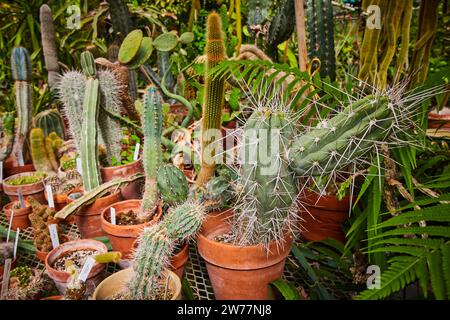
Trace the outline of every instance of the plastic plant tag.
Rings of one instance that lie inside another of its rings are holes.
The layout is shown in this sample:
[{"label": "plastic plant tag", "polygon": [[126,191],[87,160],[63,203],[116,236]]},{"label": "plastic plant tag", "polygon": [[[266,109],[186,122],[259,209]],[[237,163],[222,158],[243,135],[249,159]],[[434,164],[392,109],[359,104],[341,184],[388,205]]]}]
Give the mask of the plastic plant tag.
[{"label": "plastic plant tag", "polygon": [[116,225],[116,212],[115,208],[111,207],[110,210],[110,216],[111,224]]},{"label": "plastic plant tag", "polygon": [[76,158],[76,163],[77,171],[78,171],[81,176],[82,174],[82,167],[81,158]]},{"label": "plastic plant tag", "polygon": [[14,247],[13,255],[14,259],[16,258],[17,250],[18,243],[20,231],[19,227],[18,229],[17,227],[15,240]]},{"label": "plastic plant tag", "polygon": [[11,259],[6,259],[4,265],[2,284],[1,293],[0,295],[2,298],[8,289],[9,283],[10,272],[12,261]]},{"label": "plastic plant tag", "polygon": [[6,242],[9,242],[10,232],[12,227],[12,223],[14,214],[14,210],[11,210],[11,215],[8,228],[7,233],[7,237]]},{"label": "plastic plant tag", "polygon": [[0,184],[2,184],[3,178],[3,161],[0,161]]},{"label": "plastic plant tag", "polygon": [[20,166],[24,166],[24,162],[22,149],[19,149],[17,154],[18,160],[19,167]]},{"label": "plastic plant tag", "polygon": [[22,192],[22,190],[20,189],[18,189],[18,195],[19,203],[21,208],[25,208],[26,207],[24,199]]},{"label": "plastic plant tag", "polygon": [[79,272],[78,280],[81,281],[85,282],[92,268],[95,264],[96,263],[94,258],[92,257],[88,257],[86,260],[80,273]]},{"label": "plastic plant tag", "polygon": [[134,152],[133,159],[134,161],[138,160],[140,148],[140,143],[136,143]]},{"label": "plastic plant tag", "polygon": [[49,224],[48,227],[50,235],[53,248],[55,248],[60,245],[59,240],[57,228],[57,225],[55,224]]},{"label": "plastic plant tag", "polygon": [[54,201],[52,189],[51,185],[46,185],[45,187],[47,194],[48,205],[50,208],[54,208]]}]

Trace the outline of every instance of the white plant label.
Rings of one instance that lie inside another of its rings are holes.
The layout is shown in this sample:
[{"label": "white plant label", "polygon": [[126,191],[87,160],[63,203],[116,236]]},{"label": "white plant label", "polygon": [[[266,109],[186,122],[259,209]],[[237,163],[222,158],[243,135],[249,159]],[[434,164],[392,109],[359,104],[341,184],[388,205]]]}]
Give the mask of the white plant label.
[{"label": "white plant label", "polygon": [[24,199],[22,192],[22,190],[20,189],[18,189],[18,197],[20,205],[21,208],[25,208],[26,207]]},{"label": "white plant label", "polygon": [[20,231],[19,227],[18,229],[17,227],[15,240],[14,247],[13,255],[14,259],[16,258],[18,243]]},{"label": "white plant label", "polygon": [[0,295],[2,298],[8,289],[9,283],[10,272],[12,261],[11,259],[6,259],[4,265],[3,277],[2,284],[1,293]]},{"label": "white plant label", "polygon": [[14,210],[11,210],[11,214],[9,224],[7,233],[7,237],[6,242],[9,242],[10,232],[12,227],[12,223],[14,214]]},{"label": "white plant label", "polygon": [[116,212],[115,208],[111,207],[110,210],[110,214],[111,224],[116,225]]},{"label": "white plant label", "polygon": [[17,154],[18,156],[18,162],[19,166],[24,166],[24,164],[23,153],[21,149],[19,149]]},{"label": "white plant label", "polygon": [[96,263],[94,258],[92,257],[88,257],[82,268],[81,272],[79,273],[78,280],[81,281],[85,282],[91,270],[95,264]]},{"label": "white plant label", "polygon": [[55,248],[60,245],[59,240],[57,226],[56,224],[49,224],[48,227],[50,235],[53,248]]},{"label": "white plant label", "polygon": [[134,161],[138,160],[140,148],[140,143],[136,143],[134,152],[133,159]]},{"label": "white plant label", "polygon": [[2,184],[3,178],[3,161],[0,161],[0,184]]},{"label": "white plant label", "polygon": [[81,176],[82,174],[82,167],[81,158],[76,158],[76,163],[77,171],[78,171]]},{"label": "white plant label", "polygon": [[46,185],[45,187],[47,195],[48,205],[50,208],[54,208],[54,202],[53,193],[51,185]]}]

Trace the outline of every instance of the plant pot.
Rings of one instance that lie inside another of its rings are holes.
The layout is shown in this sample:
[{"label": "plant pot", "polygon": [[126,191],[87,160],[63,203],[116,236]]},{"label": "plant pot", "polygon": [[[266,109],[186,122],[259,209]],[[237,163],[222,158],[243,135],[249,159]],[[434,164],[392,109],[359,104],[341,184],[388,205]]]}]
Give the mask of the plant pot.
[{"label": "plant pot", "polygon": [[283,273],[286,258],[290,251],[292,243],[292,238],[288,232],[285,237],[285,242],[283,246],[278,247],[275,242],[270,242],[268,250],[263,245],[239,246],[219,242],[212,240],[216,236],[228,233],[231,229],[231,224],[223,219],[220,223],[207,228],[203,227],[197,239],[198,249],[200,254],[205,261],[208,273],[214,292],[216,299],[221,300],[265,300],[269,299],[269,291],[268,287],[269,283],[281,277]]},{"label": "plant pot", "polygon": [[[43,263],[45,263],[47,256],[48,255],[50,251],[42,251],[38,250],[36,244],[34,243],[35,250],[35,254],[39,260]],[[67,236],[63,235],[62,235],[60,240],[60,244],[65,243],[69,241],[69,239]]]},{"label": "plant pot", "polygon": [[[95,290],[93,297],[94,300],[108,300],[109,298],[122,291],[133,276],[134,272],[132,268],[128,268],[115,273],[108,277],[99,284]],[[171,300],[181,300],[181,282],[178,276],[174,272],[167,270],[168,275],[169,279],[168,286],[173,293]]]},{"label": "plant pot", "polygon": [[[62,295],[65,293],[70,276],[69,272],[59,271],[53,268],[52,265],[58,258],[71,251],[86,249],[93,249],[105,254],[108,250],[105,244],[99,241],[91,239],[83,239],[81,240],[75,240],[64,243],[50,251],[45,260],[45,264],[46,270],[50,278],[54,281],[57,288]],[[106,267],[106,264],[95,263],[90,272],[86,280],[86,296],[90,296],[94,290],[94,289],[104,278],[104,271]]]},{"label": "plant pot", "polygon": [[301,201],[300,218],[300,226],[302,238],[308,241],[320,241],[330,237],[341,242],[345,242],[345,236],[341,228],[341,224],[348,218],[350,207],[350,196],[346,196],[340,201],[333,195],[320,195],[307,190],[305,190],[303,195],[300,200]]},{"label": "plant pot", "polygon": [[[82,237],[83,238],[92,238],[106,236],[106,233],[102,230],[101,214],[105,207],[118,202],[122,199],[120,191],[116,192],[97,199],[91,204],[83,206],[75,213],[75,221]],[[77,192],[81,192],[80,189],[74,189],[69,194],[67,201],[70,202],[76,201],[70,198],[70,194]]]},{"label": "plant pot", "polygon": [[209,212],[203,222],[202,226],[201,231],[206,230],[210,230],[223,223],[230,223],[232,222],[233,214],[233,209],[231,208],[230,208],[222,210]]},{"label": "plant pot", "polygon": [[3,177],[4,179],[11,176],[16,174],[35,171],[33,164],[26,164],[22,166],[15,166],[14,164],[13,157],[12,159],[11,156],[5,160],[4,165],[4,173]]},{"label": "plant pot", "polygon": [[181,279],[183,278],[185,267],[189,257],[189,245],[187,241],[186,240],[177,254],[176,254],[171,257],[171,270]]},{"label": "plant pot", "polygon": [[190,169],[184,169],[182,170],[184,174],[187,179],[189,184],[191,184],[195,183],[194,178],[195,174],[195,170],[192,168]]},{"label": "plant pot", "polygon": [[27,228],[31,225],[28,215],[32,212],[32,209],[30,205],[29,207],[27,202],[24,204],[28,205],[24,208],[14,209],[12,208],[17,205],[19,201],[14,201],[9,203],[3,207],[3,212],[4,210],[8,223],[9,223],[12,212],[14,212],[13,217],[11,228],[12,230],[16,230],[18,227],[21,231]]},{"label": "plant pot", "polygon": [[[65,194],[53,194],[53,199],[56,212],[64,208],[67,204],[67,199],[68,193],[63,193]],[[48,203],[48,196],[46,190],[45,190],[44,194],[46,202]]]},{"label": "plant pot", "polygon": [[3,189],[5,194],[9,197],[10,201],[18,201],[18,190],[21,189],[22,194],[25,200],[28,196],[32,196],[36,200],[42,204],[46,204],[44,193],[44,185],[43,180],[33,183],[29,184],[17,185],[9,185],[7,182],[20,177],[27,176],[34,174],[36,172],[25,172],[10,176],[3,181]]},{"label": "plant pot", "polygon": [[114,206],[117,216],[122,212],[126,212],[130,210],[137,212],[141,207],[142,200],[126,200],[120,202],[114,203],[105,208],[102,212],[101,219],[102,228],[108,237],[110,241],[114,251],[120,251],[122,254],[122,259],[130,259],[133,248],[133,244],[144,228],[153,224],[159,221],[162,215],[162,207],[158,206],[157,213],[153,220],[146,223],[135,225],[114,225],[107,221],[106,217],[110,214],[110,208]]},{"label": "plant pot", "polygon": [[[101,177],[103,182],[107,182],[117,178],[123,178],[132,176],[138,173],[143,173],[144,171],[142,163],[142,159],[138,159],[138,160],[124,165],[108,167],[100,168]],[[123,199],[137,199],[141,198],[142,192],[142,185],[140,181],[135,181],[122,188],[121,191]]]}]

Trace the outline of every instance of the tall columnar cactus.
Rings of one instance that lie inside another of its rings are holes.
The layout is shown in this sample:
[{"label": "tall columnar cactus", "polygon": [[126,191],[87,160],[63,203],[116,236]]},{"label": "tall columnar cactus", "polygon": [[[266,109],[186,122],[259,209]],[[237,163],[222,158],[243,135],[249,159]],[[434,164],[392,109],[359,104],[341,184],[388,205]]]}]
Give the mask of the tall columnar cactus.
[{"label": "tall columnar cactus", "polygon": [[48,83],[50,88],[54,88],[58,80],[60,68],[59,68],[57,52],[56,45],[56,36],[53,23],[52,13],[50,8],[47,4],[43,4],[40,8],[41,37],[42,41],[43,52],[46,66],[48,73]]},{"label": "tall columnar cactus", "polygon": [[100,178],[98,162],[97,133],[97,123],[100,95],[99,84],[99,80],[95,78],[96,72],[93,55],[87,51],[82,53],[81,58],[83,69],[87,77],[83,105],[83,114],[82,133],[80,147],[80,155],[81,159],[83,184],[85,192],[88,192],[100,185]]},{"label": "tall columnar cactus", "polygon": [[263,25],[266,20],[268,15],[271,2],[270,0],[248,0],[247,2],[248,14],[247,18],[249,29],[253,31],[261,30]]},{"label": "tall columnar cactus", "polygon": [[187,199],[189,188],[188,183],[186,177],[180,169],[170,164],[171,165],[166,165],[160,168],[157,179],[157,184],[163,201],[170,206],[183,203]]},{"label": "tall columnar cactus", "polygon": [[19,149],[22,153],[26,142],[25,141],[28,135],[32,119],[32,96],[31,79],[32,69],[30,57],[28,51],[22,47],[16,47],[12,50],[11,61],[11,66],[13,79],[15,82],[15,87],[16,105],[18,120],[18,124],[16,130],[14,144],[12,153],[15,156],[13,157],[14,165],[18,165],[18,159]]},{"label": "tall columnar cactus", "polygon": [[60,137],[64,139],[65,133],[64,121],[61,114],[55,107],[51,109],[45,110],[37,114],[34,118],[34,127],[39,128],[43,130],[44,137],[47,137],[50,133],[54,132]]},{"label": "tall columnar cactus", "polygon": [[333,8],[331,0],[307,0],[307,10],[306,14],[307,20],[307,27],[309,38],[309,59],[318,58],[320,61],[320,73],[322,77],[329,76],[333,82],[335,79],[335,69],[336,63],[335,58],[334,35],[333,12]]},{"label": "tall columnar cactus", "polygon": [[[31,154],[34,168],[38,171],[47,172],[47,173],[56,172],[58,165],[55,159],[54,153],[50,145],[50,150],[48,150],[46,145],[44,136],[42,128],[35,128],[30,131],[30,138]],[[50,153],[47,152],[50,151]]]},{"label": "tall columnar cactus", "polygon": [[266,38],[265,45],[270,52],[272,57],[274,54],[277,50],[277,46],[290,38],[294,29],[295,23],[295,11],[294,0],[284,0],[278,7],[274,16],[271,20],[269,29]]},{"label": "tall columnar cactus", "polygon": [[140,216],[144,218],[154,212],[156,206],[159,199],[159,192],[157,184],[157,178],[159,169],[162,163],[161,137],[162,133],[162,109],[161,98],[155,87],[150,87],[145,90],[142,117],[142,123],[144,136],[143,160],[145,175],[145,188],[142,202],[142,206]]},{"label": "tall columnar cactus", "polygon": [[201,168],[196,182],[197,186],[201,187],[214,175],[216,160],[214,150],[218,142],[217,140],[220,135],[220,131],[222,119],[222,111],[224,99],[224,77],[215,77],[209,73],[212,69],[225,59],[225,48],[222,36],[222,29],[220,16],[216,13],[212,13],[208,16],[207,25],[206,45],[205,49],[206,53],[205,78],[205,91],[202,121],[202,159]]},{"label": "tall columnar cactus", "polygon": [[153,300],[164,293],[164,272],[170,265],[170,258],[173,252],[175,244],[185,240],[196,233],[201,226],[205,214],[201,205],[194,202],[187,202],[174,209],[171,209],[160,223],[144,231],[139,240],[139,246],[135,252],[133,265],[134,275],[128,285],[130,299],[135,300]]},{"label": "tall columnar cactus", "polygon": [[10,112],[10,113],[1,114],[0,119],[0,134],[1,138],[0,149],[0,161],[4,161],[8,157],[12,150],[14,141],[14,130],[15,120],[14,113]]}]

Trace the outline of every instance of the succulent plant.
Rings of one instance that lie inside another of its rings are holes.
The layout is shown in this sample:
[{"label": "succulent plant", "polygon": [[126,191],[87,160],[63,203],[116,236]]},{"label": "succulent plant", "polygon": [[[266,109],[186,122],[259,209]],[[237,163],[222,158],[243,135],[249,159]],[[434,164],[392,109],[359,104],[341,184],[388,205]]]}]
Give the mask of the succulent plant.
[{"label": "succulent plant", "polygon": [[51,141],[49,139],[49,145],[48,147],[46,141],[44,138],[43,130],[40,128],[35,128],[30,131],[30,142],[31,154],[34,168],[39,171],[50,173],[56,173],[58,168],[58,164],[56,160],[55,154],[51,145]]},{"label": "succulent plant", "polygon": [[[53,19],[51,9],[47,4],[43,4],[40,8],[40,17],[41,33],[42,45],[45,63],[46,68],[48,72],[48,83],[50,88],[54,88],[58,80],[60,70],[58,62],[57,50],[56,45],[56,35],[53,23]],[[60,136],[64,137],[63,132],[57,132]],[[49,133],[44,130],[44,134],[46,135]]]},{"label": "succulent plant", "polygon": [[34,118],[33,123],[35,128],[41,128],[43,131],[44,137],[47,137],[50,133],[54,132],[60,137],[64,140],[65,136],[65,128],[64,121],[60,113],[57,108],[50,108],[52,109],[45,110],[37,114]]},{"label": "succulent plant", "polygon": [[11,113],[6,113],[0,114],[0,126],[1,138],[0,157],[0,161],[4,161],[8,157],[11,152],[13,148],[14,140],[14,130],[15,120],[14,113],[10,112]]},{"label": "succulent plant", "polygon": [[163,201],[170,206],[183,203],[187,199],[189,188],[187,180],[183,172],[178,168],[173,165],[165,165],[160,168],[158,173],[157,180],[157,184]]}]

